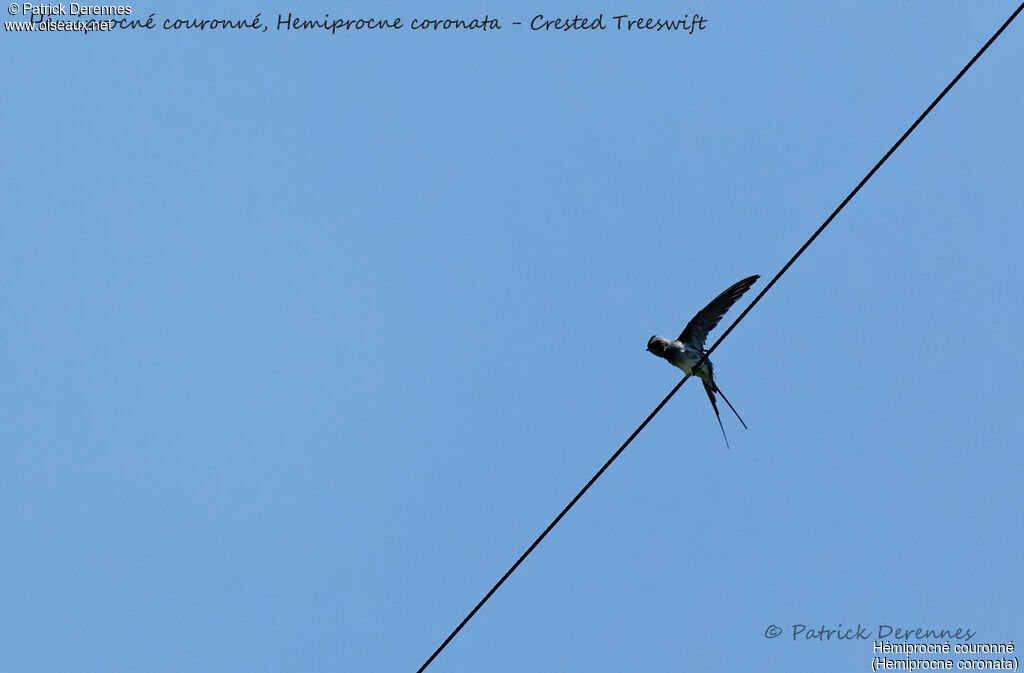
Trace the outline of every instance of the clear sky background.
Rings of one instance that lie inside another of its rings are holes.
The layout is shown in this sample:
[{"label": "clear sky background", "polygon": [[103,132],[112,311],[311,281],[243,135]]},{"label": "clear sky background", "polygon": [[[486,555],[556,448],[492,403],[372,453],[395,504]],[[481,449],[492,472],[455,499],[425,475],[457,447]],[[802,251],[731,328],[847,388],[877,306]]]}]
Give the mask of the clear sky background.
[{"label": "clear sky background", "polygon": [[[0,434],[0,669],[23,672],[413,671],[681,376],[643,350],[652,333],[674,336],[704,303],[744,275],[772,276],[1016,6],[1016,2],[586,2],[595,15],[707,16],[704,33],[535,33],[510,21],[583,12],[583,5],[554,1],[514,9],[478,2],[132,4],[135,17],[264,17],[267,34],[151,31],[108,35],[0,34],[2,157]],[[1024,240],[1024,20],[1019,18],[715,354],[723,388],[751,428],[723,415],[733,448],[727,451],[702,389],[690,381],[430,668],[434,671],[865,671],[871,666],[871,641],[793,641],[791,625],[972,629],[975,642],[1024,642],[1024,525],[1020,266]],[[504,29],[485,33],[277,33],[277,13],[311,16],[499,17]]]}]

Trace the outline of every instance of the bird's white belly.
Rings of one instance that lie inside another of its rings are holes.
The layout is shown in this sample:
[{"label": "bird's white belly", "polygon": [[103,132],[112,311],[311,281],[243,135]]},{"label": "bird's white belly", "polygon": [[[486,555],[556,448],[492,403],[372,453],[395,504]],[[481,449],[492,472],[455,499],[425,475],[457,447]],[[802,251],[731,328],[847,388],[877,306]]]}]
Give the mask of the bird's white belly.
[{"label": "bird's white belly", "polygon": [[688,375],[695,374],[702,378],[709,374],[707,361],[702,365],[700,371],[694,372],[693,368],[702,357],[702,353],[695,349],[684,346],[677,349],[674,349],[667,354],[669,362]]}]

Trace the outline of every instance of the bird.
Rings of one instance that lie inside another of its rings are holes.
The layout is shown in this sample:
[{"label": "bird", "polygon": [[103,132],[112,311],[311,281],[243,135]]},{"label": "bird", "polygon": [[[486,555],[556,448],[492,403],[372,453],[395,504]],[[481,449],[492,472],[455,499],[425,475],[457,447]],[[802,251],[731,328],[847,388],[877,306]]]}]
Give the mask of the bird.
[{"label": "bird", "polygon": [[701,379],[721,429],[727,448],[729,444],[718,410],[715,394],[719,394],[747,430],[747,426],[736,410],[719,388],[714,377],[714,367],[709,359],[705,359],[695,371],[694,367],[705,356],[705,345],[708,333],[716,327],[726,313],[759,278],[759,275],[753,275],[735,283],[710,302],[693,317],[675,340],[670,340],[655,334],[648,340],[647,351],[667,361],[689,375],[695,375]]}]

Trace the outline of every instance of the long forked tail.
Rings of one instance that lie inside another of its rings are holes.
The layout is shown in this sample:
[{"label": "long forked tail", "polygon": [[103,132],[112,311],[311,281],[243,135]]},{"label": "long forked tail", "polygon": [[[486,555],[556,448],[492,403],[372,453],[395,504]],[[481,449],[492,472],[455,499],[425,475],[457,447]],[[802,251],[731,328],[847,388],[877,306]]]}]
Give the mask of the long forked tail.
[{"label": "long forked tail", "polygon": [[736,416],[745,429],[748,429],[745,423],[733,406],[729,401],[721,390],[716,383],[715,386],[715,390],[723,399]]},{"label": "long forked tail", "polygon": [[704,382],[704,388],[709,398],[722,432],[727,448],[731,448],[728,441],[720,416],[716,401],[714,395],[714,391],[711,386],[706,382]]}]

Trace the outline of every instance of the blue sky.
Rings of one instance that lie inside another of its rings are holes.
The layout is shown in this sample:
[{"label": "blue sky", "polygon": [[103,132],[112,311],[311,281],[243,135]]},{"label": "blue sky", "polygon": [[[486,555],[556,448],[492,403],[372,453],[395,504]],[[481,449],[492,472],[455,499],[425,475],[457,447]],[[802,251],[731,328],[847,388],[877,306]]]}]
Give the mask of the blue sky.
[{"label": "blue sky", "polygon": [[[1015,7],[1015,3],[634,3],[594,6],[593,13],[665,16],[699,12],[709,20],[702,34],[536,33],[509,23],[582,11],[562,1],[513,10],[477,2],[332,5],[297,0],[286,7],[228,2],[133,6],[135,16],[241,17],[292,14],[500,17],[502,31],[386,34],[121,32],[111,35],[1,35],[2,310],[0,524],[0,666],[9,671],[413,671],[680,377],[643,350],[651,333],[674,336],[704,303],[744,275],[773,275]],[[871,642],[793,640],[792,625],[972,629],[975,642],[1024,641],[1024,527],[1019,276],[1024,166],[1024,26],[1015,23],[715,353],[722,386],[751,428],[723,416],[733,449],[726,450],[703,391],[689,382],[428,670],[432,671],[867,671]]]}]

